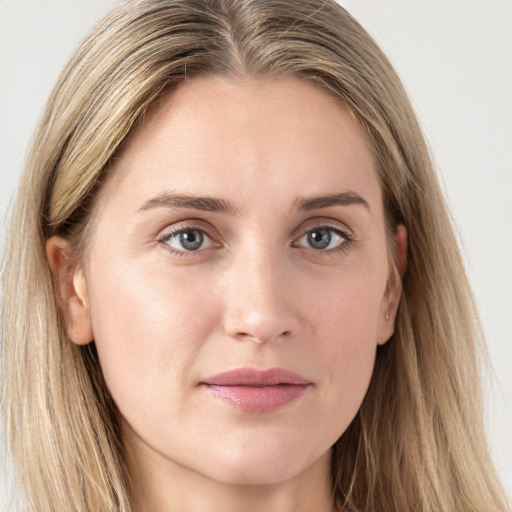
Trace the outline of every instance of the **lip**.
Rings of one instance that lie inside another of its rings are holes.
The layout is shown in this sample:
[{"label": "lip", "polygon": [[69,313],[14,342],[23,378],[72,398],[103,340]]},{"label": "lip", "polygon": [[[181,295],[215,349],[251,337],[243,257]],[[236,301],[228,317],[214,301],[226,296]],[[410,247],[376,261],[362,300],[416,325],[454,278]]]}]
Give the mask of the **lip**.
[{"label": "lip", "polygon": [[281,368],[274,368],[267,370],[262,370],[251,368],[240,368],[215,375],[206,379],[200,383],[208,392],[216,398],[226,402],[235,407],[246,411],[259,412],[274,410],[300,398],[312,384],[311,382],[295,372]]}]

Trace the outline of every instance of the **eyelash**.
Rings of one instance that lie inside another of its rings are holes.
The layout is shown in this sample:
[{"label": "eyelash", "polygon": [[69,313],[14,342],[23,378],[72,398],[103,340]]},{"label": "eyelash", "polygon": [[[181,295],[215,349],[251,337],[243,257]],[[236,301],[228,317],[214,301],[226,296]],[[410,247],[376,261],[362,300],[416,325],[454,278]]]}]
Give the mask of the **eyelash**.
[{"label": "eyelash", "polygon": [[221,244],[215,242],[214,237],[209,234],[204,228],[192,225],[185,225],[171,231],[167,231],[158,238],[157,242],[165,246],[166,250],[173,254],[182,257],[190,256],[196,253],[201,252],[211,247],[203,248],[196,250],[176,249],[170,246],[169,242],[172,238],[188,232],[195,232],[200,233],[202,237],[207,237],[211,242],[212,247],[221,247]]},{"label": "eyelash", "polygon": [[318,225],[306,230],[292,245],[297,246],[298,242],[303,238],[314,232],[325,231],[329,232],[331,237],[333,233],[342,239],[337,246],[329,249],[316,249],[312,247],[308,248],[316,253],[331,254],[335,254],[341,251],[345,252],[349,250],[351,245],[354,240],[353,236],[346,231],[341,229],[338,227],[334,227],[330,225]]},{"label": "eyelash", "polygon": [[[182,257],[191,256],[195,253],[202,252],[212,247],[217,249],[223,245],[215,241],[214,237],[209,234],[204,228],[193,225],[186,225],[172,231],[168,231],[158,238],[157,242],[165,246],[166,250],[172,254]],[[354,241],[354,237],[346,231],[330,225],[317,225],[303,232],[300,237],[296,238],[292,245],[295,247],[302,247],[307,248],[317,254],[333,254],[342,251],[347,252]],[[324,230],[334,234],[342,239],[340,243],[335,247],[330,249],[316,249],[312,247],[305,247],[297,244],[301,239],[316,231],[321,231]],[[200,248],[196,250],[176,249],[170,246],[169,241],[171,238],[176,237],[187,232],[196,232],[206,237],[211,241],[211,246],[204,248]]]}]

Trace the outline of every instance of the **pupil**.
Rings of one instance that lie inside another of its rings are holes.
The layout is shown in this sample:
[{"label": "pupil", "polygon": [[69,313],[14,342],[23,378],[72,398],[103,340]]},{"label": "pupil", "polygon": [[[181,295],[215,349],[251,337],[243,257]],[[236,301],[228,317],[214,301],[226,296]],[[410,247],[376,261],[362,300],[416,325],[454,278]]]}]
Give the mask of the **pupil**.
[{"label": "pupil", "polygon": [[324,249],[329,246],[331,240],[331,236],[329,230],[324,229],[322,230],[317,230],[312,232],[308,234],[308,241],[310,244],[310,246],[316,249]]},{"label": "pupil", "polygon": [[180,242],[183,248],[187,250],[191,250],[191,251],[199,249],[203,242],[203,234],[199,231],[195,230],[191,230],[180,233]]}]

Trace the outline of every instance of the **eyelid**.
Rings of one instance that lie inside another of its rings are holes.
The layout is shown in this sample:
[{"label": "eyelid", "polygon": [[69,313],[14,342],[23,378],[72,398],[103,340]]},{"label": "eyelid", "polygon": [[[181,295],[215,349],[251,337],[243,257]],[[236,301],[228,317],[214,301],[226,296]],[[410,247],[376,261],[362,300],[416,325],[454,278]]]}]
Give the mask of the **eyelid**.
[{"label": "eyelid", "polygon": [[[338,251],[348,250],[356,238],[351,229],[348,228],[345,224],[335,220],[327,218],[318,218],[314,219],[310,219],[301,225],[293,239],[291,246],[313,251],[318,254],[334,254]],[[328,249],[317,249],[303,245],[299,245],[298,242],[309,233],[312,231],[321,229],[331,230],[336,233],[344,239],[339,245]]]},{"label": "eyelid", "polygon": [[[220,248],[224,245],[220,242],[221,236],[217,230],[209,223],[201,219],[187,219],[175,223],[161,230],[156,238],[156,242],[165,246],[167,250],[175,254],[187,256],[191,256],[195,253],[201,253],[211,248]],[[295,230],[291,244],[293,246],[297,246],[298,241],[309,232],[318,229],[328,229],[336,232],[345,239],[340,245],[334,248],[325,250],[317,250],[310,248],[316,252],[334,252],[338,249],[345,248],[353,242],[356,238],[351,229],[339,221],[329,218],[314,218],[303,222],[300,227]],[[188,230],[196,230],[201,232],[212,241],[212,244],[206,248],[193,251],[181,250],[171,247],[166,241],[173,235]]]},{"label": "eyelid", "polygon": [[351,240],[355,239],[355,235],[351,229],[345,224],[339,221],[330,218],[320,217],[321,218],[309,219],[301,224],[295,231],[293,237],[296,241],[309,231],[316,229],[330,229],[342,233],[344,237]]},{"label": "eyelid", "polygon": [[[192,255],[195,253],[200,253],[208,249],[221,247],[222,245],[219,241],[220,236],[217,230],[200,219],[189,219],[187,220],[178,222],[160,231],[156,238],[156,242],[165,246],[166,249],[172,253],[180,255]],[[201,232],[204,236],[209,238],[212,242],[210,246],[203,249],[199,249],[194,251],[181,250],[173,247],[168,244],[167,241],[172,236],[187,230],[195,230]]]}]

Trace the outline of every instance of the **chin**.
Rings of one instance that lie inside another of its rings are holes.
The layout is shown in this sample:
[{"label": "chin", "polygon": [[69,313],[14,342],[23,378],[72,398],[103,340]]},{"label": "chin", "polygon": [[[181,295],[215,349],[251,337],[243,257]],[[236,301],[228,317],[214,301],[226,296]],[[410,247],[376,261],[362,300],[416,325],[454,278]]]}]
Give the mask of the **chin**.
[{"label": "chin", "polygon": [[215,480],[227,484],[242,486],[272,486],[290,480],[306,471],[318,469],[329,470],[330,466],[331,451],[317,455],[311,453],[308,457],[304,452],[304,448],[296,447],[285,450],[281,449],[263,449],[255,444],[250,450],[226,453],[218,455],[215,460]]}]

